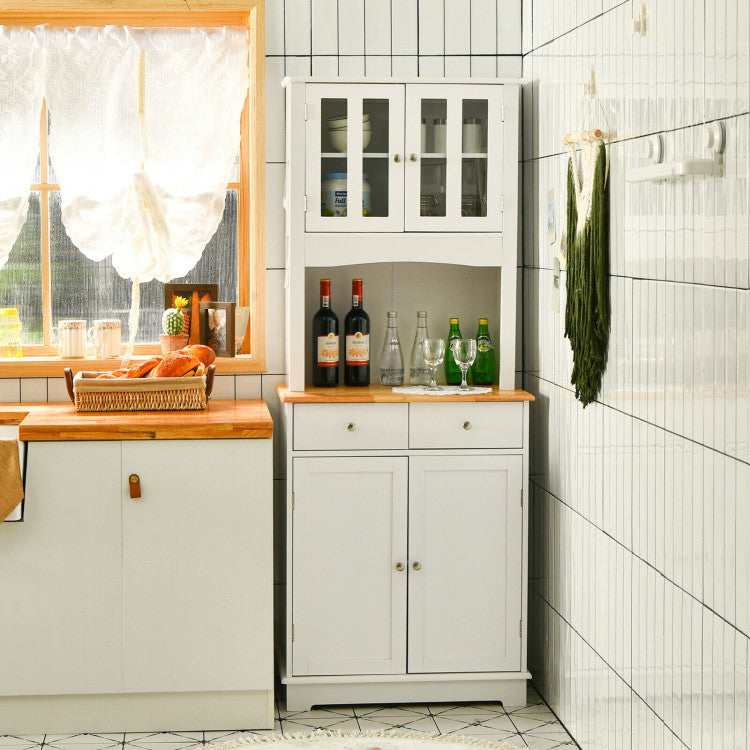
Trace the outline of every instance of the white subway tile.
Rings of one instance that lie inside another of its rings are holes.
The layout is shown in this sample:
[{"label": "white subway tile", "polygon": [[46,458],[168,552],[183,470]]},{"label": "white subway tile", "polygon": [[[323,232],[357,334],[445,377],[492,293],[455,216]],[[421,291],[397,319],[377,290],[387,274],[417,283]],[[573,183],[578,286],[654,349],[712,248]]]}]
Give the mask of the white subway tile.
[{"label": "white subway tile", "polygon": [[319,77],[337,77],[339,70],[339,59],[337,55],[314,55],[312,58],[312,75]]},{"label": "white subway tile", "polygon": [[311,0],[284,0],[285,14],[285,24],[284,28],[285,42],[285,55],[311,55],[311,30],[312,26],[311,11]]},{"label": "white subway tile", "polygon": [[365,0],[365,55],[391,55],[391,10],[390,3],[385,3],[380,0]]},{"label": "white subway tile", "polygon": [[365,57],[362,55],[358,56],[339,56],[339,75],[342,77],[363,77],[365,74]]},{"label": "white subway tile", "polygon": [[442,55],[428,56],[420,55],[418,59],[419,61],[419,77],[443,77],[445,74],[445,59]]},{"label": "white subway tile", "polygon": [[[508,48],[501,51],[512,53],[519,51],[520,35],[520,2],[503,3],[502,12],[498,15],[498,5],[496,0],[471,0],[471,55],[495,55],[498,51],[498,38],[500,30],[505,30],[512,26],[516,34],[516,39],[503,39]],[[513,42],[517,40],[517,43],[514,49]],[[502,16],[502,23],[498,16]]]},{"label": "white subway tile", "polygon": [[[3,402],[18,403],[21,399],[21,382],[19,378],[0,378],[0,403]],[[45,398],[40,400],[46,400],[46,394]]]},{"label": "white subway tile", "polygon": [[[235,390],[237,399],[261,399],[261,375],[250,375],[242,374],[235,376]],[[280,429],[280,425],[275,425],[276,429]]]},{"label": "white subway tile", "polygon": [[284,76],[284,58],[271,57],[266,59],[265,93],[266,113],[265,121],[266,129],[266,143],[265,156],[266,162],[283,162],[285,158],[285,104],[284,91],[280,84]]},{"label": "white subway tile", "polygon": [[471,55],[471,76],[477,78],[495,78],[497,74],[497,58],[494,56],[483,56]]},{"label": "white subway tile", "polygon": [[266,371],[271,374],[285,374],[284,335],[285,308],[284,303],[284,270],[267,270],[266,275]]},{"label": "white subway tile", "polygon": [[472,3],[478,0],[444,0],[445,28],[445,55],[464,55],[477,53],[473,48],[471,32],[472,32],[471,24],[473,12]]},{"label": "white subway tile", "polygon": [[416,77],[418,74],[418,57],[415,55],[406,55],[402,56],[392,56],[392,73],[394,77]]},{"label": "white subway tile", "polygon": [[392,55],[397,56],[408,56],[417,55],[420,51],[419,46],[418,15],[418,0],[391,0],[392,26]]},{"label": "white subway tile", "polygon": [[284,55],[284,2],[271,2],[266,4],[265,11],[265,55]]},{"label": "white subway tile", "polygon": [[391,63],[392,59],[390,55],[367,55],[364,60],[365,68],[365,75],[368,77],[387,78],[391,77]]},{"label": "white subway tile", "polygon": [[312,0],[312,55],[334,55],[339,53],[339,42],[338,33],[339,23],[338,4],[337,0]]},{"label": "white subway tile", "polygon": [[[43,402],[47,401],[47,378],[22,378],[20,381],[20,402]],[[0,401],[9,399],[2,399],[2,385],[0,385]]]},{"label": "white subway tile", "polygon": [[443,55],[445,51],[445,33],[444,0],[419,0],[419,44],[418,51],[420,56],[427,55]]},{"label": "white subway tile", "polygon": [[340,55],[363,55],[365,51],[365,21],[364,0],[339,0],[338,9],[338,41],[339,47],[338,51]]},{"label": "white subway tile", "polygon": [[218,375],[214,377],[213,388],[211,398],[217,400],[233,400],[236,398],[235,389],[235,384],[234,375]]},{"label": "white subway tile", "polygon": [[460,56],[456,55],[445,56],[445,77],[469,77],[471,74],[471,58],[467,55]]}]

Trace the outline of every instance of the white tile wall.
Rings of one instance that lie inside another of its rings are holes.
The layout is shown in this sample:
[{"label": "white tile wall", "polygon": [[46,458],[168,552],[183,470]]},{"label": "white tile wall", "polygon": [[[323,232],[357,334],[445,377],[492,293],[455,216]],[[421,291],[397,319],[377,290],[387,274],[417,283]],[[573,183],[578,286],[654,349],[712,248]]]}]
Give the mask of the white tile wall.
[{"label": "white tile wall", "polygon": [[[609,0],[528,0],[523,3],[524,127],[524,384],[538,396],[532,409],[531,464],[530,664],[539,689],[584,750],[624,748],[746,748],[748,744],[748,637],[750,633],[749,485],[750,311],[749,85],[750,11],[745,0],[648,0],[648,35],[633,36],[631,20],[640,2]],[[564,298],[559,313],[549,312],[552,253],[546,237],[547,195],[552,188],[563,208],[567,160],[559,138],[574,127],[583,85],[592,66],[606,119],[619,136],[610,149],[610,286],[612,315],[608,367],[598,402],[583,410],[571,394],[571,350],[563,334]],[[644,136],[662,132],[666,159],[704,155],[703,122],[720,118],[726,133],[725,177],[656,184],[624,182],[627,169],[645,164]]]}]

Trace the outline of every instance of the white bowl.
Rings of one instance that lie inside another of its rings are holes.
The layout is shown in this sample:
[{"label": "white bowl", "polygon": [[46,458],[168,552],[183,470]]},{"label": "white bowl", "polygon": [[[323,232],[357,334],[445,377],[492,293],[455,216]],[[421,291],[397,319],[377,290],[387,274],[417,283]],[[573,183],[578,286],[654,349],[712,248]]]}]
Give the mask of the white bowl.
[{"label": "white bowl", "polygon": [[[329,129],[346,128],[348,119],[347,116],[338,116],[334,117],[328,118],[328,125]],[[370,120],[370,114],[365,113],[362,118],[363,126],[369,124]]]},{"label": "white bowl", "polygon": [[[332,145],[334,149],[340,152],[346,152],[347,148],[347,130],[345,129],[337,129],[329,130],[329,133]],[[363,149],[366,148],[370,141],[371,137],[371,130],[367,129],[363,129],[362,136],[362,145]]]}]

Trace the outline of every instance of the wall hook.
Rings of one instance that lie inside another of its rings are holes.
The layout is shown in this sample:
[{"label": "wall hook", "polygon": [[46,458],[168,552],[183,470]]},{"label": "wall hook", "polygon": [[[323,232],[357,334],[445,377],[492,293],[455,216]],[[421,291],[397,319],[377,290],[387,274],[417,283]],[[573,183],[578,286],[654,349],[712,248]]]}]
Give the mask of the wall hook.
[{"label": "wall hook", "polygon": [[638,17],[633,19],[633,33],[642,37],[646,35],[647,31],[647,7],[645,3],[641,3],[638,9]]}]

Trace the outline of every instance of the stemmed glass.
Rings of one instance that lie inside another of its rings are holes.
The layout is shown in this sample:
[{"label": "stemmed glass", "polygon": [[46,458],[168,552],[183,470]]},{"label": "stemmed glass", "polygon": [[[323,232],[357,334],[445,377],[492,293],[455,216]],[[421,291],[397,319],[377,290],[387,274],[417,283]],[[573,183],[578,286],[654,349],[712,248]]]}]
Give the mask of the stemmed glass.
[{"label": "stemmed glass", "polygon": [[451,349],[456,363],[461,370],[462,376],[462,381],[458,388],[459,391],[465,392],[471,390],[467,383],[467,372],[470,366],[474,363],[476,356],[477,348],[475,339],[454,339],[451,343]]},{"label": "stemmed glass", "polygon": [[427,390],[436,391],[442,390],[436,383],[435,378],[436,368],[443,362],[445,351],[445,340],[441,338],[426,338],[421,341],[422,355],[430,371],[431,379],[431,383],[427,386]]}]

